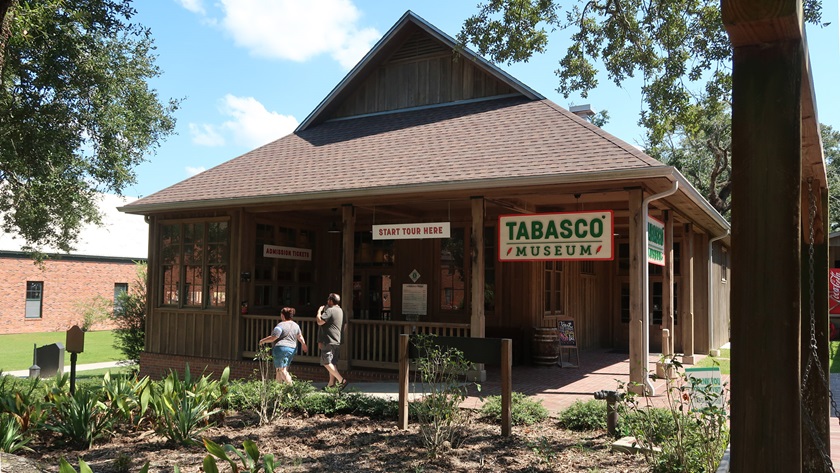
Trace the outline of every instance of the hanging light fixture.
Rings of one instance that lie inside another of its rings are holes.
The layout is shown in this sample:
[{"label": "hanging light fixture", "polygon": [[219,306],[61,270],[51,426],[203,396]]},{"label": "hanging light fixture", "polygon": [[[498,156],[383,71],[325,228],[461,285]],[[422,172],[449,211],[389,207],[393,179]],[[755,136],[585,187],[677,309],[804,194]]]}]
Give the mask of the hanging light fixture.
[{"label": "hanging light fixture", "polygon": [[336,221],[335,213],[337,209],[333,207],[332,212],[333,210],[333,217],[332,222],[329,229],[328,228],[328,233],[334,234],[341,233],[341,230],[338,225]]}]

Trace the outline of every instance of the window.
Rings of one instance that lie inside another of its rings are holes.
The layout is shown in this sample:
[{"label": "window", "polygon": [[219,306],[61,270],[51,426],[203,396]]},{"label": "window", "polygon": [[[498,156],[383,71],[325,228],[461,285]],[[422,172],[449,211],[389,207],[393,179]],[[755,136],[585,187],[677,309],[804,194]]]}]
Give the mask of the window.
[{"label": "window", "polygon": [[[663,322],[664,307],[663,302],[663,283],[652,281],[650,285],[649,308],[651,315],[649,323],[655,325],[661,325]],[[621,323],[630,323],[630,287],[629,283],[622,283],[621,288],[620,301]],[[678,326],[679,302],[679,285],[674,282],[673,307],[674,324]]]},{"label": "window", "polygon": [[310,261],[268,257],[264,256],[264,246],[269,245],[314,250],[315,236],[313,231],[269,223],[258,223],[256,227],[254,293],[253,307],[298,307],[312,304],[312,289],[315,278],[314,262]]},{"label": "window", "polygon": [[451,229],[450,238],[441,240],[440,261],[440,281],[441,287],[440,308],[444,311],[454,311],[464,309],[465,299],[465,276],[464,272],[465,254],[464,250],[465,242],[465,230],[461,229]]},{"label": "window", "polygon": [[27,281],[26,287],[25,318],[40,319],[42,316],[43,282],[42,281]]},{"label": "window", "polygon": [[161,246],[162,304],[198,308],[225,308],[226,296],[228,274],[229,236],[228,221],[204,221],[161,225]]},{"label": "window", "polygon": [[128,283],[114,283],[114,297],[113,302],[114,312],[113,316],[117,316],[121,314],[121,303],[120,296],[128,291]]},{"label": "window", "polygon": [[546,315],[563,315],[565,306],[565,287],[563,273],[563,261],[546,261],[544,268],[544,311]]},{"label": "window", "polygon": [[721,248],[721,281],[726,282],[728,279],[728,269],[729,265],[728,256],[728,252],[725,248]]}]

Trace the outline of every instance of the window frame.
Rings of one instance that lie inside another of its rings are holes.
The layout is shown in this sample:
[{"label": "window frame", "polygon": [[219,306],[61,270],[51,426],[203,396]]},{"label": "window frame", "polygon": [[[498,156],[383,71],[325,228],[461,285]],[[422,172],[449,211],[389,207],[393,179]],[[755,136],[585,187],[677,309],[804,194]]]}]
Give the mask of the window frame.
[{"label": "window frame", "polygon": [[[213,218],[196,218],[160,221],[158,226],[159,260],[157,264],[160,294],[157,298],[157,305],[161,307],[173,307],[181,309],[221,311],[227,311],[230,297],[231,273],[231,219],[227,216]],[[194,272],[199,273],[201,287],[200,292],[193,291],[188,294],[187,279],[188,268],[199,268]],[[225,224],[224,240],[213,240],[210,229],[213,224]],[[168,245],[164,243],[165,227],[177,228],[177,241]],[[164,258],[164,250],[169,246],[177,248],[171,261]],[[175,276],[167,289],[167,271],[170,267]],[[191,226],[201,228],[200,236],[196,233],[188,234],[187,229]],[[218,269],[222,268],[222,277],[213,282],[213,275],[219,275]],[[196,299],[195,294],[199,300],[195,303],[188,303],[187,296]],[[191,243],[193,253],[186,252]],[[217,248],[222,248],[222,252],[214,252]],[[222,303],[214,303],[217,299],[222,299]],[[195,242],[201,243],[196,247]]]},{"label": "window frame", "polygon": [[[44,281],[27,281],[26,284],[25,299],[24,318],[28,320],[38,320],[43,319],[43,307]],[[37,301],[37,315],[31,315],[30,308],[34,305],[30,303]],[[31,296],[34,286],[32,285],[37,285],[38,289],[37,298]]]}]

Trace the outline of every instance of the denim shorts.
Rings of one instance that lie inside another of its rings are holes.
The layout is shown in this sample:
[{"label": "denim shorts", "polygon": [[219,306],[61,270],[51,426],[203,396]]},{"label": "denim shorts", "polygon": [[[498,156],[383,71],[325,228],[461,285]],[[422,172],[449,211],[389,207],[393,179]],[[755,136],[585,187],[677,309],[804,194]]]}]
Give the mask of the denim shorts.
[{"label": "denim shorts", "polygon": [[295,354],[296,349],[291,347],[283,346],[274,346],[272,349],[273,362],[275,368],[285,368],[290,365]]}]

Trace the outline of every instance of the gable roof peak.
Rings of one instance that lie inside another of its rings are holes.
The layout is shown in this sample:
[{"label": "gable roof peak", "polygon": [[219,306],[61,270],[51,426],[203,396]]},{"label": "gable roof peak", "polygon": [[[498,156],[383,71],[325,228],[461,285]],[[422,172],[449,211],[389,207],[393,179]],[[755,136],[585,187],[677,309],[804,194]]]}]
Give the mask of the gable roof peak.
[{"label": "gable roof peak", "polygon": [[380,66],[391,58],[410,36],[419,30],[439,44],[465,58],[475,67],[512,90],[532,100],[542,100],[544,97],[506,72],[469,49],[412,11],[408,9],[373,47],[301,123],[296,129],[295,133],[303,131],[312,126],[330,119],[332,115],[353,92]]}]

